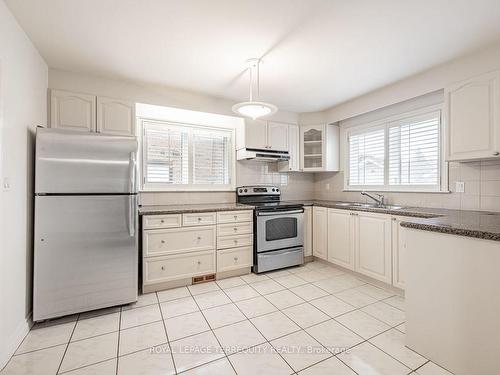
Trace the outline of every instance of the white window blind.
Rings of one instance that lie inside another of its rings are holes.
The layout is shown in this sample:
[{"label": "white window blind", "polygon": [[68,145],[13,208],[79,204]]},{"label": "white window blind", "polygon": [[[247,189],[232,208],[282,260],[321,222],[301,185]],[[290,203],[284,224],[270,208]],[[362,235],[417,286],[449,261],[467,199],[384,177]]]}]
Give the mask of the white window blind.
[{"label": "white window blind", "polygon": [[147,121],[143,121],[143,160],[142,167],[144,189],[210,190],[233,190],[233,185],[233,132],[229,129],[216,129],[187,125]]},{"label": "white window blind", "polygon": [[349,184],[354,185],[373,186],[384,185],[385,140],[385,129],[379,129],[375,130],[369,130],[365,132],[349,136]]},{"label": "white window blind", "polygon": [[389,124],[389,185],[439,185],[440,156],[440,132],[439,134],[440,117],[440,113],[433,113],[415,117]]},{"label": "white window blind", "polygon": [[177,127],[152,123],[146,123],[144,134],[146,149],[145,178],[145,182],[149,184],[176,184],[174,185],[188,184],[188,132],[184,129]]},{"label": "white window blind", "polygon": [[210,132],[200,131],[193,134],[193,184],[209,185],[212,184],[226,185],[230,184],[230,168],[229,158],[230,133],[224,132]]},{"label": "white window blind", "polygon": [[419,112],[399,116],[400,119],[381,120],[371,125],[360,127],[347,128],[347,159],[346,188],[356,190],[415,190],[430,190],[437,191],[441,190],[441,173],[442,169],[441,144],[441,112],[437,111]]}]

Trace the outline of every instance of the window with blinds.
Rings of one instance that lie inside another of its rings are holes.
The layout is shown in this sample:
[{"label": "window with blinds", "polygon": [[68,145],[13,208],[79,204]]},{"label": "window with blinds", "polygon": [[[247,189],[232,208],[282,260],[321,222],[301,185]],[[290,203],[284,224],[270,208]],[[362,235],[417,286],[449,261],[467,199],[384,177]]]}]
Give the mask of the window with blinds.
[{"label": "window with blinds", "polygon": [[210,128],[179,124],[147,121],[143,121],[143,161],[142,165],[143,185],[145,189],[208,190],[234,190],[233,181],[233,134],[232,130]]},{"label": "window with blinds", "polygon": [[393,123],[389,125],[389,185],[439,185],[440,158],[440,134],[439,130],[440,120],[439,112],[431,114],[410,118]]},{"label": "window with blinds", "polygon": [[385,142],[385,129],[379,129],[377,130],[370,130],[360,134],[351,135],[349,138],[349,181],[350,185],[377,186],[384,185]]},{"label": "window with blinds", "polygon": [[361,131],[356,128],[347,130],[347,161],[346,188],[357,190],[415,190],[441,190],[441,115],[440,110],[401,118],[400,120],[380,121],[375,125],[364,126]]}]

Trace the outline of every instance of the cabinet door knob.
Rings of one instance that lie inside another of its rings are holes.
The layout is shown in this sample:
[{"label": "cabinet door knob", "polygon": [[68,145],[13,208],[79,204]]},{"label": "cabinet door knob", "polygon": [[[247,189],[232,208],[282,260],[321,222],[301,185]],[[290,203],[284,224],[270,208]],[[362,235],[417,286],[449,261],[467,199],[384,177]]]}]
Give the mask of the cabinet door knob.
[{"label": "cabinet door knob", "polygon": [[234,215],[234,219],[236,220],[237,219],[237,215]]},{"label": "cabinet door knob", "polygon": [[161,240],[161,243],[164,244],[165,242],[165,240]]},{"label": "cabinet door knob", "polygon": [[234,261],[238,261],[238,257],[234,257]]},{"label": "cabinet door knob", "polygon": [[163,267],[162,265],[161,270],[164,271],[165,269],[164,265]]},{"label": "cabinet door knob", "polygon": [[235,227],[232,229],[236,232],[237,231],[237,227]]},{"label": "cabinet door knob", "polygon": [[201,265],[201,261],[198,261],[197,264],[200,265]]},{"label": "cabinet door knob", "polygon": [[201,240],[201,236],[198,236],[197,239],[200,240]]},{"label": "cabinet door knob", "polygon": [[500,154],[500,152],[495,152],[494,151],[493,156],[499,156]]},{"label": "cabinet door knob", "polygon": [[162,220],[160,220],[161,223],[165,223],[164,222],[163,218]]},{"label": "cabinet door knob", "polygon": [[201,221],[203,219],[200,217],[198,217],[198,221]]}]

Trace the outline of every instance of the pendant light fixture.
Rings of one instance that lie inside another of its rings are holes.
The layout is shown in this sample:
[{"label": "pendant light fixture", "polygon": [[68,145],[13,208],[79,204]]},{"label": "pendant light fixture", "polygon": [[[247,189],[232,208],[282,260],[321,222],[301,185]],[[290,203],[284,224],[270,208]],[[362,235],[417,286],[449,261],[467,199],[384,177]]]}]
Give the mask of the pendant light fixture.
[{"label": "pendant light fixture", "polygon": [[[259,66],[261,62],[259,58],[255,58],[247,60],[249,75],[250,73],[249,101],[237,103],[232,107],[232,111],[240,115],[254,119],[266,117],[270,116],[277,112],[278,108],[274,105],[269,103],[258,101],[260,87],[260,81]],[[257,92],[256,99],[255,101],[253,95],[254,81],[253,83],[254,75],[256,80],[256,88]]]}]

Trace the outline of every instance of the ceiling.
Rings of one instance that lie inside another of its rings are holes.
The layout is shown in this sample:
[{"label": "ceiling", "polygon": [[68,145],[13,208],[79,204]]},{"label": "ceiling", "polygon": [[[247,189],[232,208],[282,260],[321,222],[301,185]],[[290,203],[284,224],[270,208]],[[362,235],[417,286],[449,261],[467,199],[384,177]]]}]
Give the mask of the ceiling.
[{"label": "ceiling", "polygon": [[248,77],[244,72],[246,58],[263,57],[261,69],[261,99],[277,104],[281,109],[296,112],[308,112],[322,110],[475,50],[500,39],[500,0],[350,0],[52,0],[4,0],[51,67],[115,78],[165,85],[238,101],[248,99]]}]

